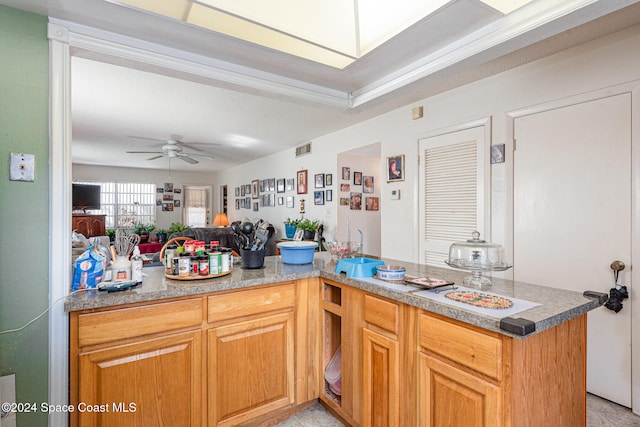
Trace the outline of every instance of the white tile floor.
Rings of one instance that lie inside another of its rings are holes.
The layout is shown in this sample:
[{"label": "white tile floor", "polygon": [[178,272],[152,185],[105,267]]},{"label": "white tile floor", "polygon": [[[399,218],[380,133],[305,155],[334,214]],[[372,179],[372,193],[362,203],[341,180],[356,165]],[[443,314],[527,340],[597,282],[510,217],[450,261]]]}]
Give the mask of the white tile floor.
[{"label": "white tile floor", "polygon": [[[587,395],[587,427],[640,427],[640,416],[634,415],[629,409],[592,395]],[[344,425],[330,414],[319,402],[310,408],[276,425],[278,427],[339,427]]]}]

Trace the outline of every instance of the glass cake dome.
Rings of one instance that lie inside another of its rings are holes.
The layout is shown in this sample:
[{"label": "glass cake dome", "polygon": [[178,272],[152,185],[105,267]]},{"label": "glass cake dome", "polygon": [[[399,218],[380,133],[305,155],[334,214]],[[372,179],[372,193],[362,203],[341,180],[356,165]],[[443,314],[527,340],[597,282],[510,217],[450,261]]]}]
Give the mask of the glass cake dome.
[{"label": "glass cake dome", "polygon": [[479,287],[491,285],[491,281],[487,278],[483,276],[483,272],[490,271],[503,271],[512,267],[504,260],[504,247],[498,244],[488,242],[480,239],[480,234],[477,230],[472,233],[472,239],[462,242],[456,242],[451,245],[449,251],[449,259],[444,262],[454,268],[464,270],[471,271],[472,275],[464,278],[463,284]]}]

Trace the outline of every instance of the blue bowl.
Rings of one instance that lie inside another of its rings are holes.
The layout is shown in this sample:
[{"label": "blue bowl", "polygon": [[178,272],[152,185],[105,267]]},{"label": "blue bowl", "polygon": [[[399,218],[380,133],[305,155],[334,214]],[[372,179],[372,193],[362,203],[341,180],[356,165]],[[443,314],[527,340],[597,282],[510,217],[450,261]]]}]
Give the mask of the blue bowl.
[{"label": "blue bowl", "polygon": [[373,259],[364,257],[359,257],[357,258],[348,258],[339,260],[334,271],[336,274],[345,273],[350,278],[373,277],[376,273],[376,267],[384,265],[383,261]]},{"label": "blue bowl", "polygon": [[307,264],[313,262],[315,250],[318,246],[317,242],[307,241],[290,241],[286,242],[281,242],[276,245],[280,249],[281,259],[284,264]]}]

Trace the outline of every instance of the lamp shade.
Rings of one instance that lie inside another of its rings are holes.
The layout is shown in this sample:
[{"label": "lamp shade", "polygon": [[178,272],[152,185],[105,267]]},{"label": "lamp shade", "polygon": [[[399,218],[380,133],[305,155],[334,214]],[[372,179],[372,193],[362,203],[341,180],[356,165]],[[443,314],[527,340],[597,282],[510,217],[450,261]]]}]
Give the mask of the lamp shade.
[{"label": "lamp shade", "polygon": [[224,213],[218,213],[215,218],[213,222],[213,226],[222,227],[229,226],[230,224],[227,215]]}]

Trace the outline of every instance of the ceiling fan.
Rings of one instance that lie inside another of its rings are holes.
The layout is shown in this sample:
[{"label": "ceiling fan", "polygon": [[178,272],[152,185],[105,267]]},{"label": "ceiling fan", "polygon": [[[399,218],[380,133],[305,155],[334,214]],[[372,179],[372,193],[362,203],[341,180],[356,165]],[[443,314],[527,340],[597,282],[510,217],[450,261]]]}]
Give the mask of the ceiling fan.
[{"label": "ceiling fan", "polygon": [[[204,153],[198,153],[184,152],[183,149],[187,145],[176,139],[165,139],[166,144],[160,147],[161,151],[126,151],[126,153],[133,154],[158,154],[146,160],[154,160],[165,156],[171,158],[178,158],[188,163],[193,164],[200,163],[191,156],[197,156],[204,157],[214,160],[215,156]],[[150,138],[134,137],[137,139],[142,139],[157,140]]]}]

